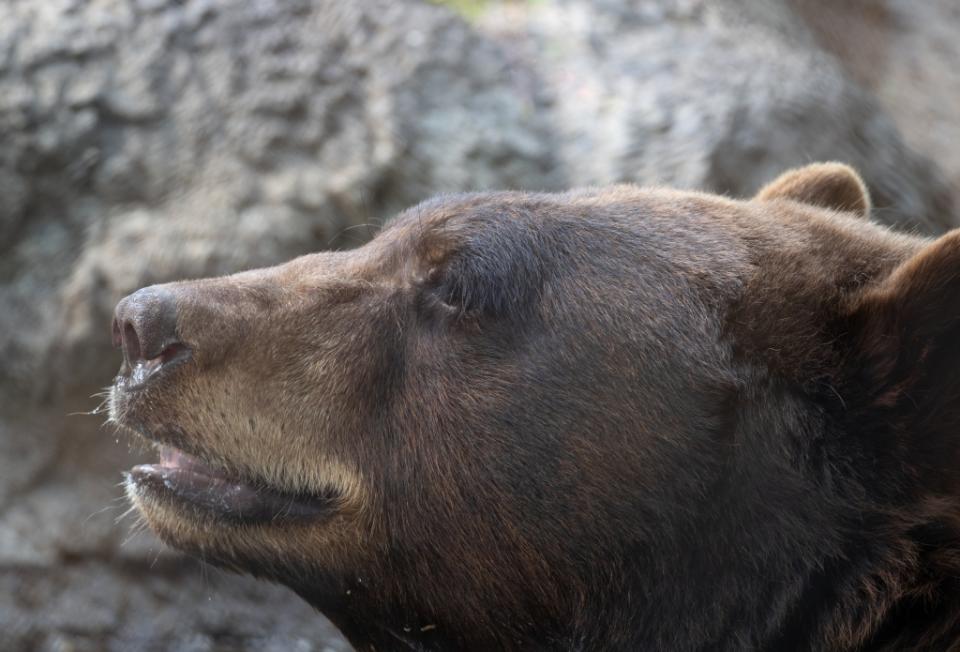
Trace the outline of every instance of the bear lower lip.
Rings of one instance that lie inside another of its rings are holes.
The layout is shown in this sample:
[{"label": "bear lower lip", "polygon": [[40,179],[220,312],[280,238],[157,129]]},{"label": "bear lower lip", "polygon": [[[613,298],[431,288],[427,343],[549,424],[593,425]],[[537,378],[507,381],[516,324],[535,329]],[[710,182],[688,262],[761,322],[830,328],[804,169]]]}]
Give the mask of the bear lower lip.
[{"label": "bear lower lip", "polygon": [[139,490],[195,508],[214,517],[238,523],[273,523],[307,521],[321,517],[330,513],[333,501],[331,496],[298,496],[240,481],[190,455],[164,445],[161,449],[160,464],[146,464],[133,467],[128,478]]}]

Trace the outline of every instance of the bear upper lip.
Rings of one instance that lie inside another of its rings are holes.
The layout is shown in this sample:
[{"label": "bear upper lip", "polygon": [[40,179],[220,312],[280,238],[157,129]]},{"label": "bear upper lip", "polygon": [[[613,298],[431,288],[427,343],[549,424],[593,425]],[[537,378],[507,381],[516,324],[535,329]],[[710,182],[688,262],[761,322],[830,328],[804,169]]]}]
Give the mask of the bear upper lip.
[{"label": "bear upper lip", "polygon": [[160,446],[160,463],[139,465],[132,468],[128,480],[139,490],[181,502],[222,519],[239,523],[294,522],[311,520],[329,514],[334,499],[333,495],[300,495],[287,493],[234,477],[225,471],[209,465],[196,457],[169,446]]},{"label": "bear upper lip", "polygon": [[150,382],[158,378],[192,358],[192,351],[184,344],[177,342],[166,347],[155,357],[148,359],[140,359],[130,362],[125,358],[117,378],[117,382],[124,389],[130,391],[142,389]]}]

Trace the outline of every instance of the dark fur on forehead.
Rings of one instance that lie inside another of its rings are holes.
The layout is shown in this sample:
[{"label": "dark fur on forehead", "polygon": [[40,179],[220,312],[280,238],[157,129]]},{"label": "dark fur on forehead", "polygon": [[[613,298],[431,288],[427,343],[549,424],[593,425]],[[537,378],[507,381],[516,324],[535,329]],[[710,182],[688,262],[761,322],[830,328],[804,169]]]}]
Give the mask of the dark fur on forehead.
[{"label": "dark fur on forehead", "polygon": [[416,208],[405,218],[411,222],[410,229],[416,240],[414,247],[426,267],[427,289],[463,315],[488,316],[510,319],[526,316],[542,287],[546,257],[542,254],[549,246],[549,235],[533,214],[533,208],[540,203],[536,196],[500,193],[493,195],[461,195],[428,202]]}]

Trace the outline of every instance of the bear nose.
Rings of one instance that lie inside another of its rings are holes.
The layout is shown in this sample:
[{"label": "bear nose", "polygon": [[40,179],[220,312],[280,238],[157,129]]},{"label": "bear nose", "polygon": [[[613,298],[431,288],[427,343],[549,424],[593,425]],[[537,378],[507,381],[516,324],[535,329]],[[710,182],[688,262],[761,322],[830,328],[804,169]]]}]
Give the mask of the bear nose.
[{"label": "bear nose", "polygon": [[125,361],[131,369],[146,361],[155,361],[161,363],[171,354],[185,348],[177,337],[177,308],[175,296],[168,290],[161,287],[151,286],[137,291],[121,300],[116,307],[112,324],[112,338],[114,347],[122,349]]}]

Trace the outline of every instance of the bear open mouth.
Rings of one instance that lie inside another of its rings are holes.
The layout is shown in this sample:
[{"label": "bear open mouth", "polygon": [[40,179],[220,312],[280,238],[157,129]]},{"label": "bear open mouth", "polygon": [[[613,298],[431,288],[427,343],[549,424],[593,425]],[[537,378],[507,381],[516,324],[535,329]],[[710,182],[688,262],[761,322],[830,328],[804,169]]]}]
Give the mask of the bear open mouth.
[{"label": "bear open mouth", "polygon": [[287,493],[243,481],[209,465],[195,457],[168,446],[160,446],[160,463],[137,465],[130,470],[129,478],[138,490],[188,505],[217,517],[239,523],[265,523],[296,522],[312,520],[329,514],[334,502],[333,495],[305,496]]}]

